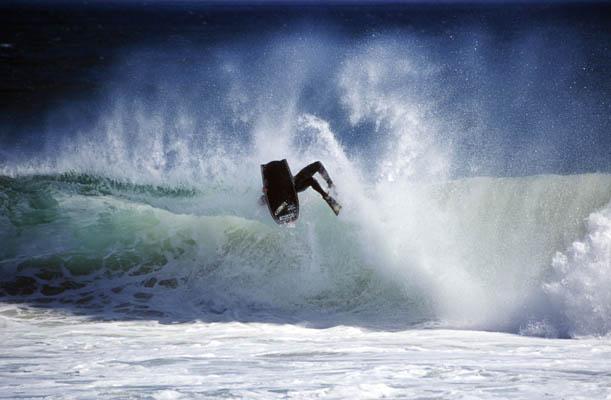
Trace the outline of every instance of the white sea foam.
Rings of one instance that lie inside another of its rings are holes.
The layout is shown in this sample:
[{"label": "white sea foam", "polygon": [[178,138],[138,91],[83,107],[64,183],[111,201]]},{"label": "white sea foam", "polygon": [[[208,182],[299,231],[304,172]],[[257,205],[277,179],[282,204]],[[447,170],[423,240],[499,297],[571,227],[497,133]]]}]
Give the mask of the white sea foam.
[{"label": "white sea foam", "polygon": [[93,398],[136,398],[177,399],[230,397],[247,398],[356,398],[360,399],[410,397],[506,399],[538,399],[554,392],[572,398],[602,399],[609,396],[611,348],[608,341],[590,338],[573,341],[533,338],[486,332],[416,329],[404,331],[371,330],[348,326],[319,329],[290,324],[258,323],[206,323],[162,324],[145,321],[92,321],[72,316],[39,314],[10,306],[2,306],[0,320],[5,333],[0,348],[4,361],[0,365],[0,397]]},{"label": "white sea foam", "polygon": [[587,220],[587,233],[583,240],[576,241],[564,252],[557,252],[552,261],[553,277],[543,285],[545,292],[549,294],[555,306],[564,317],[564,323],[571,334],[576,335],[609,334],[611,330],[611,292],[607,289],[611,288],[611,204],[607,207],[590,215]]}]

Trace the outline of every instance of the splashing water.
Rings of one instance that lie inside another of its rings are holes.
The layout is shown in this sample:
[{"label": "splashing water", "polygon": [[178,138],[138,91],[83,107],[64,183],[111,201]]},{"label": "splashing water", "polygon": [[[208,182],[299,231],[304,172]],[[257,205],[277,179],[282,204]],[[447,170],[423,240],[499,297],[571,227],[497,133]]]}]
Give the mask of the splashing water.
[{"label": "splashing water", "polygon": [[[238,320],[311,319],[326,315],[333,320],[372,324],[407,325],[422,321],[448,326],[558,336],[609,333],[611,300],[607,294],[609,265],[611,176],[607,174],[463,177],[457,172],[474,168],[478,158],[463,160],[456,146],[479,130],[461,131],[470,124],[446,106],[461,90],[447,85],[448,68],[437,61],[433,50],[423,51],[417,40],[400,41],[391,35],[346,43],[332,35],[270,37],[252,51],[239,45],[216,48],[149,49],[126,53],[96,106],[95,123],[50,126],[43,136],[46,145],[33,158],[14,156],[4,159],[0,181],[0,222],[2,295],[14,301],[51,303],[81,312],[102,312],[175,319],[205,318]],[[294,229],[277,228],[255,201],[260,193],[259,165],[270,160],[287,158],[294,172],[314,160],[322,160],[338,185],[342,214],[337,220],[315,193],[302,193],[302,218]],[[187,70],[174,61],[187,58],[194,67]]]}]

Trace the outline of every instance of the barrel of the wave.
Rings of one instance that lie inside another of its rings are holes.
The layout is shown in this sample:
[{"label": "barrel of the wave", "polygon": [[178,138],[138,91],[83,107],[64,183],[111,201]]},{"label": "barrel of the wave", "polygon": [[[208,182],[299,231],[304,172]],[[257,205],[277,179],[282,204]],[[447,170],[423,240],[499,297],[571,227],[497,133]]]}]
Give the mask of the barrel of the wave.
[{"label": "barrel of the wave", "polygon": [[261,165],[261,171],[263,183],[263,200],[268,206],[271,215],[275,222],[279,224],[285,224],[295,222],[299,216],[299,200],[295,189],[293,176],[290,170],[287,160],[282,160],[274,161]]}]

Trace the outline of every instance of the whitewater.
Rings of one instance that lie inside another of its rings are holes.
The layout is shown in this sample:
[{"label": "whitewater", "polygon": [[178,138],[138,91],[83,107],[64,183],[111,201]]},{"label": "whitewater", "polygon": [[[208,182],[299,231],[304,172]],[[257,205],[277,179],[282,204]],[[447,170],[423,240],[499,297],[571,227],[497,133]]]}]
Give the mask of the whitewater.
[{"label": "whitewater", "polygon": [[[444,40],[408,29],[384,31],[354,39],[332,25],[303,24],[299,28],[202,46],[182,39],[171,45],[150,43],[121,49],[104,81],[102,92],[90,99],[69,99],[51,110],[45,124],[21,147],[0,134],[0,286],[0,398],[521,398],[611,398],[611,174],[609,170],[560,166],[566,140],[551,140],[562,128],[551,123],[554,107],[538,107],[537,123],[522,125],[527,131],[505,129],[486,103],[487,84],[471,86],[469,79],[496,80],[499,66],[477,52],[495,52],[493,37],[482,30],[456,38],[457,59],[464,70],[456,73]],[[277,226],[257,200],[261,193],[260,164],[286,157],[294,173],[316,159],[323,162],[335,183],[342,212],[337,218],[313,190],[300,194],[300,219],[292,226]],[[537,55],[540,50],[563,53],[533,31],[511,44],[533,64],[548,68]],[[510,75],[529,89],[540,77],[521,65]],[[570,82],[571,63],[558,72],[558,79]],[[540,102],[540,94],[525,88],[521,95]],[[591,128],[577,104],[575,117]],[[569,31],[568,47],[579,41]]]}]

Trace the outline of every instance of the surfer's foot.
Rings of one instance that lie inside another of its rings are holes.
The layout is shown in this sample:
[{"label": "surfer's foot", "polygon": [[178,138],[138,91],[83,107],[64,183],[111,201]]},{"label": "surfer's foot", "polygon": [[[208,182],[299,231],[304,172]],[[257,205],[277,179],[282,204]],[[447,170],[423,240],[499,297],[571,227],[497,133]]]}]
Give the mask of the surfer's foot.
[{"label": "surfer's foot", "polygon": [[341,206],[336,200],[331,197],[331,196],[328,195],[324,197],[324,199],[336,215],[339,215],[339,213],[342,207]]}]

